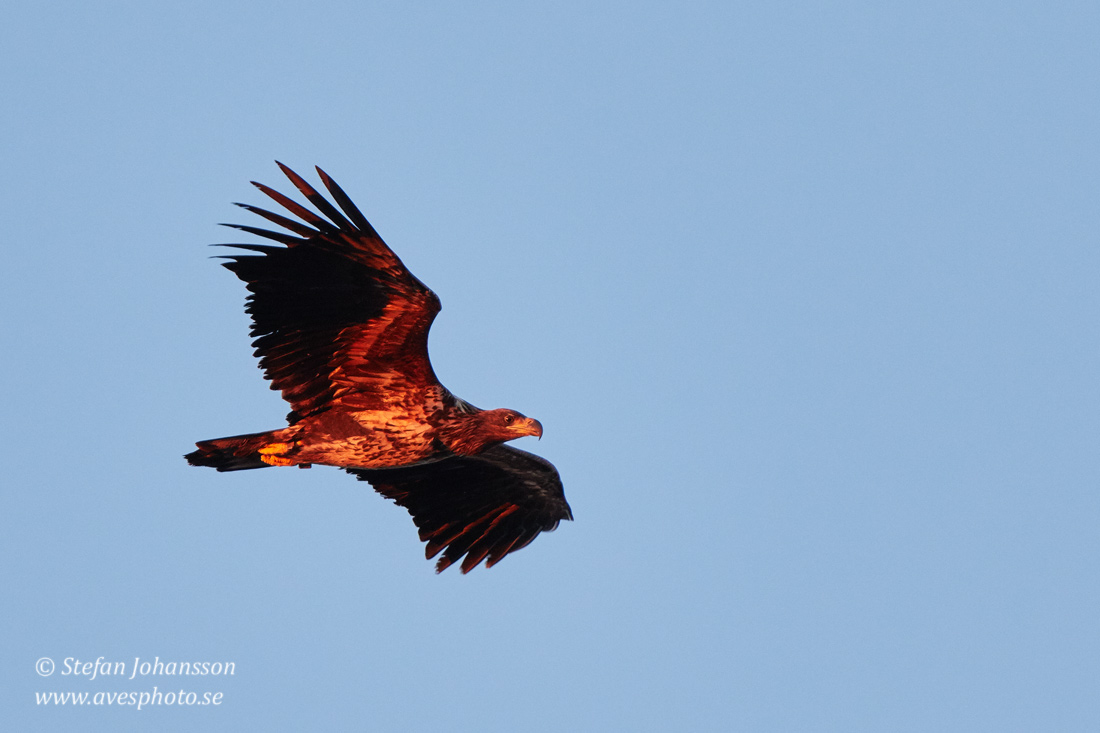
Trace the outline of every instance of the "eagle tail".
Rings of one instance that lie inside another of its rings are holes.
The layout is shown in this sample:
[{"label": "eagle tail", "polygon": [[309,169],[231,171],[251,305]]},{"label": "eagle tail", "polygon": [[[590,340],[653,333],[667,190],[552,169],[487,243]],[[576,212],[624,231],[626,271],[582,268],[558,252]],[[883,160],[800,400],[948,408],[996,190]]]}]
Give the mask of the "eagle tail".
[{"label": "eagle tail", "polygon": [[198,449],[184,456],[191,465],[213,467],[219,472],[263,468],[273,465],[287,465],[294,462],[280,458],[279,454],[286,452],[291,446],[288,442],[296,431],[292,428],[208,440],[195,443]]}]

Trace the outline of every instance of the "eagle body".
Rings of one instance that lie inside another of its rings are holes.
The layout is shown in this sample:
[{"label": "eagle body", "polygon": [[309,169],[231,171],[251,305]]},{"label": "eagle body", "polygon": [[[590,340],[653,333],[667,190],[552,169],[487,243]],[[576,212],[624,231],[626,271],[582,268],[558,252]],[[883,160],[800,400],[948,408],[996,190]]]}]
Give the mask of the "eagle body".
[{"label": "eagle body", "polygon": [[299,220],[242,203],[237,205],[285,229],[280,231],[241,225],[227,225],[277,243],[224,245],[248,252],[227,256],[224,265],[246,283],[254,349],[266,377],[291,405],[287,428],[202,441],[185,457],[193,465],[229,471],[278,466],[328,465],[343,468],[410,511],[431,558],[440,553],[439,572],[461,558],[463,573],[485,560],[487,567],[572,516],[557,471],[548,461],[504,444],[522,436],[542,436],[542,424],[511,409],[482,410],[451,394],[436,378],[427,354],[428,331],[441,306],[438,297],[406,269],[337,184],[318,168],[318,173],[339,209],[294,172],[278,164],[297,189],[316,207],[320,214],[259,183],[253,184]]}]

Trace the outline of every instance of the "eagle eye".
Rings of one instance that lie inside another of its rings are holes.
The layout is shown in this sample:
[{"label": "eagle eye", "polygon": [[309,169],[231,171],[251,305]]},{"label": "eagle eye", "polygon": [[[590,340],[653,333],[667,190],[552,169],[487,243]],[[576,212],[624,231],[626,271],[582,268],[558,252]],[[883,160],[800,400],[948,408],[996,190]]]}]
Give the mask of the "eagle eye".
[{"label": "eagle eye", "polygon": [[504,415],[503,421],[506,425],[510,425],[515,421],[515,417],[512,413],[508,413]]}]

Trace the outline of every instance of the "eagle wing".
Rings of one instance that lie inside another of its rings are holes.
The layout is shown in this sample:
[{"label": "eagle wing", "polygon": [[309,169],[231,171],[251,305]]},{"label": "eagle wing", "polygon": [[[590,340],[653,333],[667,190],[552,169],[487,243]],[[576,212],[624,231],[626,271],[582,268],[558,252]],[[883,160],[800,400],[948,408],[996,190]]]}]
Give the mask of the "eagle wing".
[{"label": "eagle wing", "polygon": [[391,400],[404,390],[422,393],[424,388],[439,385],[428,359],[427,342],[429,328],[440,308],[439,298],[413,275],[387,245],[341,188],[318,167],[317,172],[339,209],[291,169],[277,163],[293,184],[320,211],[320,215],[260,183],[252,183],[300,221],[250,205],[236,204],[286,230],[277,231],[242,225],[227,225],[279,244],[225,244],[254,254],[226,256],[224,265],[246,283],[249,293],[246,308],[252,319],[251,337],[264,375],[292,406],[291,423],[338,403],[367,408],[373,396],[385,392]]},{"label": "eagle wing", "polygon": [[462,558],[461,569],[465,574],[484,560],[489,568],[506,555],[527,545],[541,532],[554,530],[561,520],[573,518],[557,471],[551,463],[533,454],[505,445],[498,445],[473,456],[452,456],[439,461],[406,467],[378,469],[344,469],[361,480],[369,481],[377,491],[408,510],[419,530],[420,539],[426,543],[426,557],[430,559],[443,551],[435,569],[440,572]]}]

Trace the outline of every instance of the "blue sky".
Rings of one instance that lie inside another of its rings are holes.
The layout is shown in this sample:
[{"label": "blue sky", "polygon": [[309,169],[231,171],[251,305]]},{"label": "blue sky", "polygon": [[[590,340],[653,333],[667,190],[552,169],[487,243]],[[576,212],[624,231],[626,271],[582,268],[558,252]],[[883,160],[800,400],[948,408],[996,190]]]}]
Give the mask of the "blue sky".
[{"label": "blue sky", "polygon": [[[1100,9],[1089,3],[561,3],[557,4],[248,3],[42,3],[9,8],[0,37],[4,267],[0,269],[3,482],[0,719],[8,730],[770,730],[917,731],[1095,730],[1100,724],[1100,590],[1098,196],[1100,192]],[[209,258],[208,244],[240,239],[217,222],[256,223],[229,202],[264,203],[249,179],[287,190],[274,158],[306,173],[317,163],[335,177],[414,273],[443,299],[430,344],[435,369],[450,390],[482,407],[510,406],[542,420],[545,438],[519,442],[557,464],[576,518],[490,570],[435,575],[404,511],[332,468],[215,474],[182,461],[195,440],[279,427],[288,408],[262,380],[248,344],[243,285]],[[65,659],[233,661],[233,677],[95,678],[61,675]],[[37,706],[35,692],[139,693],[154,688],[222,692],[218,707]],[[34,671],[43,656],[58,666],[49,678]]]}]

